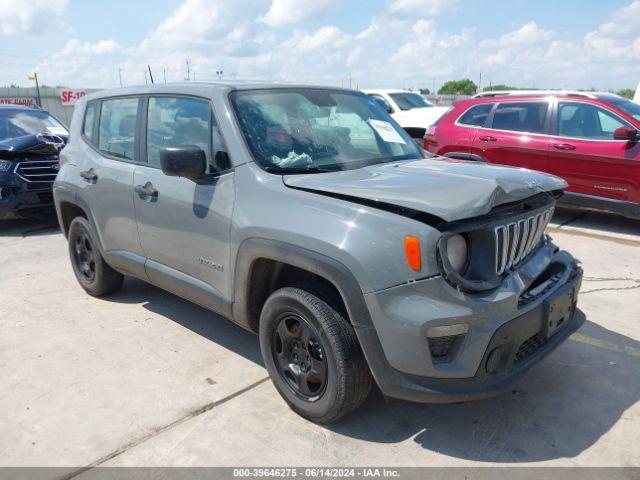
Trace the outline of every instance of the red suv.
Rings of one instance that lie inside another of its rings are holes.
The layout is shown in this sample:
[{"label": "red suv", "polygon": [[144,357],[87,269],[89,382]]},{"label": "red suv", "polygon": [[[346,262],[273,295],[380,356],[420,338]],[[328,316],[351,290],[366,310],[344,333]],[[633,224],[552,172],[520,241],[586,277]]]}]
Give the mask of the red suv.
[{"label": "red suv", "polygon": [[629,217],[640,218],[640,105],[613,94],[584,92],[532,92],[528,93],[508,92],[495,92],[459,102],[433,126],[428,129],[424,138],[424,148],[432,153],[449,157],[522,167],[543,171],[563,178],[570,184],[562,201],[576,205],[621,213]]}]

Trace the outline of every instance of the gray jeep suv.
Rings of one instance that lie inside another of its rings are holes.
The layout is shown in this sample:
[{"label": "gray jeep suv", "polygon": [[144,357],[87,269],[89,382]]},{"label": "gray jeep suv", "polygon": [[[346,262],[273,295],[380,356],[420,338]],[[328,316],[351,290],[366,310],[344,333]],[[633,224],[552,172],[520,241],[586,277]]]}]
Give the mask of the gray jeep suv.
[{"label": "gray jeep suv", "polygon": [[90,295],[101,296],[118,291],[125,275],[137,277],[212,310],[258,334],[265,365],[280,395],[299,414],[318,423],[332,422],[361,405],[375,382],[385,396],[425,402],[460,401],[486,397],[509,388],[581,325],[585,317],[575,312],[582,271],[569,253],[559,250],[544,232],[565,181],[533,171],[449,159],[425,158],[410,138],[374,101],[362,93],[343,89],[289,85],[183,83],[120,89],[87,95],[75,108],[69,143],[61,153],[61,167],[53,189],[60,225],[68,238],[70,258],[79,283]]}]

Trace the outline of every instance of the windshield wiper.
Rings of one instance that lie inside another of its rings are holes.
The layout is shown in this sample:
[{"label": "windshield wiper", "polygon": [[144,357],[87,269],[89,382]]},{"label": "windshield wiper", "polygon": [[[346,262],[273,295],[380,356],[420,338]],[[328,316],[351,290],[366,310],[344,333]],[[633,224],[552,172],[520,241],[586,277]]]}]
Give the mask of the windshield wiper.
[{"label": "windshield wiper", "polygon": [[325,168],[316,166],[298,167],[287,167],[265,166],[264,168],[267,172],[274,173],[282,174],[297,173],[318,173],[335,172],[341,169],[329,168]]}]

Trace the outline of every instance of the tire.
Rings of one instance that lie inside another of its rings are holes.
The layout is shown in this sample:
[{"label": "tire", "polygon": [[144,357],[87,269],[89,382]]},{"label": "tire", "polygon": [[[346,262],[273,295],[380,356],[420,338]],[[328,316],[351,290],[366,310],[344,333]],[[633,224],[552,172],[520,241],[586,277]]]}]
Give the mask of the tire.
[{"label": "tire", "polygon": [[72,220],[69,228],[68,237],[69,254],[74,273],[82,288],[90,295],[98,297],[112,293],[120,289],[124,278],[123,275],[111,268],[104,260],[98,248],[95,233],[88,220],[83,217],[77,217]]},{"label": "tire", "polygon": [[372,379],[354,330],[350,324],[328,304],[309,292],[296,288],[283,288],[272,293],[265,303],[261,312],[259,332],[261,349],[264,362],[275,387],[282,397],[296,413],[313,422],[323,424],[331,423],[351,412],[363,403],[371,389]]}]

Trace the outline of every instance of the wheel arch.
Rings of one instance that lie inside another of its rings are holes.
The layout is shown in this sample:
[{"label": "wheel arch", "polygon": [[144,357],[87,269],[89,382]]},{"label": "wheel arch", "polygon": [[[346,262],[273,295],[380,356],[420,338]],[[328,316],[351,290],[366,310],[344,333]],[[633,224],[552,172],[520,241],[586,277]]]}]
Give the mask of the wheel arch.
[{"label": "wheel arch", "polygon": [[[257,333],[261,308],[270,293],[283,286],[292,286],[292,280],[304,281],[314,279],[320,283],[309,282],[312,291],[347,317],[354,327],[372,327],[372,322],[365,304],[362,290],[352,273],[341,263],[327,256],[292,244],[271,240],[254,238],[243,241],[238,250],[234,280],[234,298],[233,309],[234,321]],[[339,295],[339,299],[331,298],[332,291]],[[318,290],[325,281],[325,288]],[[335,300],[341,302],[336,305]]]}]

